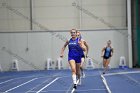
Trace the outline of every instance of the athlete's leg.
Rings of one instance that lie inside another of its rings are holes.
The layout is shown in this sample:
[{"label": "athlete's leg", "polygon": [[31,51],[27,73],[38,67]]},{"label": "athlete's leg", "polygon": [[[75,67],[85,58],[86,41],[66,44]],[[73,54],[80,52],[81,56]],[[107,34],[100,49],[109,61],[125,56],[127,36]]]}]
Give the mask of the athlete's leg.
[{"label": "athlete's leg", "polygon": [[106,74],[104,73],[108,70],[108,66],[110,62],[110,58],[106,58],[108,59],[103,59],[103,62],[104,70],[103,74]]},{"label": "athlete's leg", "polygon": [[106,63],[107,59],[103,58],[103,67],[104,69],[103,74],[105,74],[106,70]]},{"label": "athlete's leg", "polygon": [[106,60],[108,59],[103,58],[103,66],[105,69],[106,65]]},{"label": "athlete's leg", "polygon": [[76,64],[75,60],[69,60],[69,62],[71,69],[72,73],[72,77],[74,85],[74,88],[76,88]]},{"label": "athlete's leg", "polygon": [[78,80],[77,84],[78,83],[80,86],[81,84],[81,78],[80,69],[81,63],[76,63],[76,69]]},{"label": "athlete's leg", "polygon": [[105,68],[106,66],[106,72],[109,68],[109,66],[108,66],[110,62],[110,58],[109,57],[106,61]]},{"label": "athlete's leg", "polygon": [[83,56],[81,59],[81,63],[80,68],[82,77],[83,77],[84,79],[85,75],[83,68],[85,67],[83,67],[85,60],[85,58]]}]

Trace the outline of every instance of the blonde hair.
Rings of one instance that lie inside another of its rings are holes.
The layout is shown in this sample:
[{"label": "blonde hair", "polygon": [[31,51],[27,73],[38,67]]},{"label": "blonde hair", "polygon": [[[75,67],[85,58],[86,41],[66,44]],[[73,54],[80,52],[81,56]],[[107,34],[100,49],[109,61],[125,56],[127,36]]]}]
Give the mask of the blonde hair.
[{"label": "blonde hair", "polygon": [[75,30],[77,34],[78,31],[75,29],[71,29],[70,32],[71,34],[72,30]]},{"label": "blonde hair", "polygon": [[111,40],[108,40],[107,43],[110,42],[111,44]]}]

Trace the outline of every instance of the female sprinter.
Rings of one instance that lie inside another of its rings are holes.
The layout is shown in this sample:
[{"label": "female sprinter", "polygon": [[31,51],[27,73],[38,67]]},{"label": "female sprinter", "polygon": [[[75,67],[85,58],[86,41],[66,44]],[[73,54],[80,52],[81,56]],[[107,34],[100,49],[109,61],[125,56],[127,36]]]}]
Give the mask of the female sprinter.
[{"label": "female sprinter", "polygon": [[84,51],[80,53],[82,53],[81,64],[80,68],[83,79],[85,76],[85,74],[83,70],[83,65],[85,61],[85,57],[87,57],[88,53],[89,47],[85,40],[83,39],[82,38],[80,31],[77,31],[77,36],[80,40],[81,38],[81,43],[83,50]]},{"label": "female sprinter", "polygon": [[75,90],[77,86],[76,77],[77,74],[78,78],[78,82],[80,79],[80,72],[81,58],[81,52],[80,52],[82,49],[81,45],[81,41],[77,38],[77,30],[73,29],[69,32],[71,33],[71,38],[68,42],[67,40],[63,47],[61,51],[61,53],[60,57],[63,57],[64,55],[64,51],[67,45],[68,45],[69,50],[68,55],[68,59],[71,69],[72,73],[72,77],[74,85],[73,87]]},{"label": "female sprinter", "polygon": [[113,49],[111,46],[111,40],[108,40],[107,42],[107,46],[105,46],[102,50],[103,64],[104,69],[103,73],[104,75],[107,70],[108,70],[108,66],[110,62],[111,58],[113,55],[114,50]]}]

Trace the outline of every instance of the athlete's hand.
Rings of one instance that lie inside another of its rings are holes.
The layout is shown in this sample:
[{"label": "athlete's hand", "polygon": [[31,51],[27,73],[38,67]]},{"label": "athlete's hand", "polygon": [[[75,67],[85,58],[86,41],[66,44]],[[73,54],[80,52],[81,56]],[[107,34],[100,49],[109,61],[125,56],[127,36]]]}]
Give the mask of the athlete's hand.
[{"label": "athlete's hand", "polygon": [[86,51],[86,45],[85,47],[83,43],[80,39],[78,42],[78,43],[83,50],[84,51]]},{"label": "athlete's hand", "polygon": [[81,47],[82,45],[82,41],[80,41],[82,40],[78,41],[78,43]]},{"label": "athlete's hand", "polygon": [[62,58],[65,56],[62,54],[59,56]]},{"label": "athlete's hand", "polygon": [[86,58],[88,58],[88,55],[86,55]]}]

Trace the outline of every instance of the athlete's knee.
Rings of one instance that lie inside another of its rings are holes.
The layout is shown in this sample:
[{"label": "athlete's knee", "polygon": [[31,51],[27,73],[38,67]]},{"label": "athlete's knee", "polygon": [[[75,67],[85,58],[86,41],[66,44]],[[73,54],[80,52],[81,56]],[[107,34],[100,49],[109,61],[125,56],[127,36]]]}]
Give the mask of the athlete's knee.
[{"label": "athlete's knee", "polygon": [[76,74],[76,70],[77,69],[73,68],[71,70],[73,74]]},{"label": "athlete's knee", "polygon": [[80,70],[76,72],[76,75],[80,75]]},{"label": "athlete's knee", "polygon": [[81,74],[77,72],[76,75],[79,76]]}]

